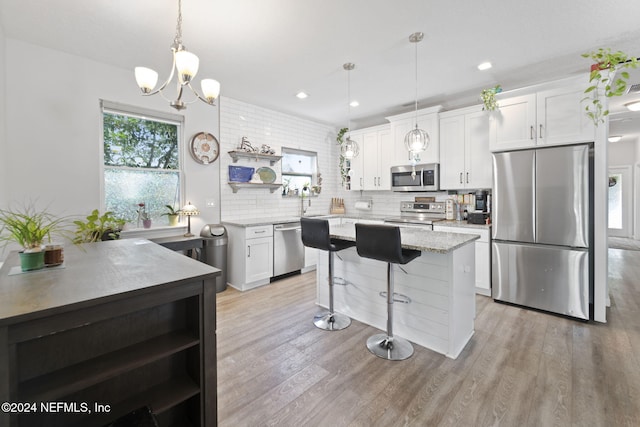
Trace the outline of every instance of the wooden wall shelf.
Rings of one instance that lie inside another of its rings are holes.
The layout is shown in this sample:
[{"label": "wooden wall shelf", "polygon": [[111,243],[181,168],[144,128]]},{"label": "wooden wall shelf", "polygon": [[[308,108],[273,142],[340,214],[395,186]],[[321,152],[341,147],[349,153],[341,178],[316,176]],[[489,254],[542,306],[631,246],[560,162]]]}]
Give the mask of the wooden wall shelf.
[{"label": "wooden wall shelf", "polygon": [[227,153],[232,157],[234,164],[241,158],[257,160],[264,160],[269,161],[271,166],[272,166],[282,158],[282,156],[262,154],[258,153],[254,153],[241,151],[231,151]]}]

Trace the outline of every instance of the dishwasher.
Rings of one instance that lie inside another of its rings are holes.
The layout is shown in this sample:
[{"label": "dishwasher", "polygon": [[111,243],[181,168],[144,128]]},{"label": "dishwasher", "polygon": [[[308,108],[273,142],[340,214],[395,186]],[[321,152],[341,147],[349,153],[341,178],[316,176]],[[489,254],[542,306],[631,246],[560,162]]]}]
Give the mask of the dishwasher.
[{"label": "dishwasher", "polygon": [[301,237],[301,226],[299,221],[274,225],[273,234],[274,241],[273,260],[273,277],[278,276],[294,272],[299,271],[304,267],[304,248]]}]

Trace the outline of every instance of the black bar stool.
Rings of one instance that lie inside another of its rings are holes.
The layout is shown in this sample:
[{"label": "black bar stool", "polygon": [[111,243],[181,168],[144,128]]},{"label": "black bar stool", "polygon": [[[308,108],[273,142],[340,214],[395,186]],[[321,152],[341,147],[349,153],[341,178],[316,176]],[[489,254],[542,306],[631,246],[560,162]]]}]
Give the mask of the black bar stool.
[{"label": "black bar stool", "polygon": [[393,315],[394,289],[392,264],[405,264],[420,256],[421,252],[417,250],[401,249],[401,237],[399,227],[379,225],[360,224],[356,223],[356,245],[358,254],[363,257],[387,262],[387,333],[373,335],[367,341],[367,346],[370,351],[377,356],[389,360],[403,360],[409,358],[413,353],[413,348],[410,342],[402,338],[393,336]]},{"label": "black bar stool", "polygon": [[314,323],[318,328],[326,330],[339,330],[348,327],[352,320],[347,316],[334,312],[333,303],[333,256],[334,252],[355,246],[355,242],[347,241],[336,239],[331,239],[329,232],[329,222],[325,219],[316,219],[301,217],[301,234],[303,243],[305,246],[327,251],[329,256],[328,260],[329,286],[329,310],[317,314],[314,318]]}]

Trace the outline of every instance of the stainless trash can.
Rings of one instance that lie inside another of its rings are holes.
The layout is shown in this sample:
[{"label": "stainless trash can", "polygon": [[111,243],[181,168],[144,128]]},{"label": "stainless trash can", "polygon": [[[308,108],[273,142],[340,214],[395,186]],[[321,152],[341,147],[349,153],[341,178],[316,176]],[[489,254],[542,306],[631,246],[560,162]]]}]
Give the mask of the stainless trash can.
[{"label": "stainless trash can", "polygon": [[221,270],[222,274],[216,278],[216,293],[224,291],[227,286],[227,256],[228,238],[225,227],[219,224],[207,224],[202,228],[200,235],[203,239],[203,244],[201,261]]}]

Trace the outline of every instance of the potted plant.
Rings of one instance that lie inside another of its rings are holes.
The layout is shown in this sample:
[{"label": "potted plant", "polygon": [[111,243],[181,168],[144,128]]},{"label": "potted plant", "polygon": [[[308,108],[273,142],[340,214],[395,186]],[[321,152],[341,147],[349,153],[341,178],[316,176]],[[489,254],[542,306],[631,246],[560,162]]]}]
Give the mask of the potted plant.
[{"label": "potted plant", "polygon": [[27,271],[39,269],[44,267],[44,252],[42,246],[45,239],[51,242],[51,236],[57,234],[63,236],[66,224],[66,219],[56,217],[44,211],[39,211],[32,205],[28,205],[22,209],[12,210],[4,210],[0,209],[0,240],[5,242],[5,246],[13,241],[23,248],[20,254],[21,267],[22,271]]},{"label": "potted plant", "polygon": [[499,106],[495,98],[496,94],[502,92],[502,89],[500,85],[496,85],[495,87],[487,89],[481,90],[481,99],[484,105],[482,110],[493,111],[499,108]]},{"label": "potted plant", "polygon": [[143,228],[147,229],[151,227],[151,219],[149,214],[146,209],[146,204],[143,202],[139,203],[138,204],[139,209],[137,211],[138,215],[138,219],[137,228],[140,228],[140,222],[142,222],[143,226]]},{"label": "potted plant", "polygon": [[[343,187],[347,181],[348,177],[348,172],[347,167],[346,160],[344,156],[340,155],[339,160],[339,164],[340,174],[342,181]],[[349,129],[345,127],[345,128],[340,129],[337,135],[336,140],[340,147],[344,142],[343,136],[347,133]]]},{"label": "potted plant", "polygon": [[608,48],[605,49],[601,48],[596,51],[582,54],[583,57],[595,61],[592,65],[589,80],[590,85],[584,92],[587,96],[583,99],[588,101],[585,108],[587,116],[593,121],[596,126],[604,122],[604,118],[609,115],[609,110],[604,107],[602,100],[603,96],[607,98],[623,95],[626,92],[629,73],[623,69],[632,68],[637,68],[637,58],[629,56],[621,51],[613,52]]},{"label": "potted plant", "polygon": [[163,213],[161,216],[168,216],[169,226],[176,226],[178,225],[178,221],[181,210],[175,210],[173,206],[167,204],[167,205],[164,206],[167,208],[167,212]]},{"label": "potted plant", "polygon": [[89,216],[87,216],[85,221],[79,220],[73,221],[77,227],[73,241],[75,243],[85,243],[119,239],[122,230],[127,220],[115,216],[112,211],[107,211],[100,216],[99,210],[95,208]]}]

